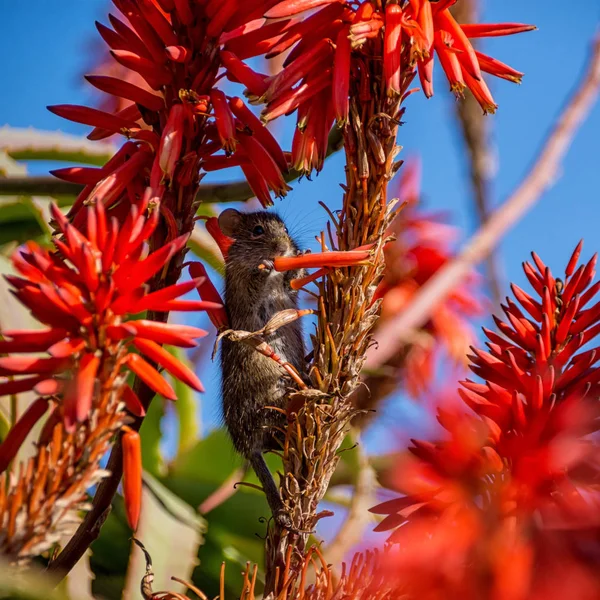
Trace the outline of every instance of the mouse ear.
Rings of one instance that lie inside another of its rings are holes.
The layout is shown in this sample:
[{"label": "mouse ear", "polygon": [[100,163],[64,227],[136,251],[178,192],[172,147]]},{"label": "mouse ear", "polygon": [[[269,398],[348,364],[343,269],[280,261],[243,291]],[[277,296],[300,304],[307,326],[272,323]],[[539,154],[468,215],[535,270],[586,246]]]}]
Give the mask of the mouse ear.
[{"label": "mouse ear", "polygon": [[242,214],[235,209],[231,208],[222,211],[218,218],[218,223],[220,228],[224,235],[231,237],[235,237],[235,232],[239,227],[241,222]]}]

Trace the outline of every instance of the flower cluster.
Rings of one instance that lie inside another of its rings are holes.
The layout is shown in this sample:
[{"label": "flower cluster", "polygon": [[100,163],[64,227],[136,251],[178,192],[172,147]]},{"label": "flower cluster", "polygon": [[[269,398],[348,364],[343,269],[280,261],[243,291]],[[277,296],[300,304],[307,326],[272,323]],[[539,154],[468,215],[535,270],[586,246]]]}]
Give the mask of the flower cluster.
[{"label": "flower cluster", "polygon": [[142,0],[112,0],[122,16],[109,15],[111,27],[98,23],[98,31],[110,49],[111,58],[119,65],[118,74],[89,75],[85,78],[98,90],[125,101],[115,113],[83,106],[63,105],[49,107],[54,114],[95,128],[87,137],[96,141],[119,133],[129,140],[103,168],[75,167],[53,171],[56,176],[68,181],[86,185],[69,213],[79,228],[85,219],[85,211],[78,215],[83,205],[101,201],[120,219],[126,218],[131,199],[147,193],[150,201],[163,203],[161,209],[168,220],[170,213],[183,221],[184,229],[191,230],[192,207],[201,172],[237,165],[241,166],[254,192],[265,206],[272,203],[270,189],[283,196],[289,189],[283,178],[288,166],[284,155],[273,137],[238,97],[229,98],[216,85],[225,66],[229,79],[244,78],[249,69],[239,61],[232,65],[231,54],[223,50],[223,40],[231,36],[253,18],[256,7],[239,7],[236,1],[207,2]]},{"label": "flower cluster", "polygon": [[[257,20],[223,38],[230,63],[226,67],[233,78],[246,85],[246,93],[252,102],[267,104],[261,117],[266,121],[297,111],[297,126],[292,149],[292,163],[297,170],[307,173],[322,168],[327,146],[327,135],[334,120],[341,127],[348,121],[350,110],[349,93],[351,82],[359,80],[369,53],[381,54],[383,58],[381,82],[392,102],[404,96],[417,70],[426,97],[433,95],[434,52],[438,58],[455,94],[462,95],[464,88],[469,88],[485,112],[494,112],[496,105],[482,76],[484,72],[519,83],[522,74],[501,62],[474,50],[468,38],[505,35],[532,30],[533,26],[511,23],[476,25],[458,25],[448,9],[457,0],[412,0],[406,3],[389,0],[385,2],[362,1],[350,3],[336,1],[318,2],[311,0],[285,0],[277,2],[262,2]],[[289,51],[284,61],[284,69],[270,78],[246,68],[241,61],[254,56],[274,57]],[[366,85],[356,100],[367,101],[373,93]],[[366,43],[371,40],[377,45],[373,49]],[[313,13],[306,17],[301,14],[312,9]]]},{"label": "flower cluster", "polygon": [[[3,500],[0,504],[0,522],[10,534],[0,542],[0,550],[19,557],[29,556],[45,548],[56,539],[67,510],[80,508],[87,488],[104,476],[98,466],[114,435],[128,419],[123,407],[133,416],[143,416],[151,397],[140,398],[126,380],[131,372],[154,393],[175,401],[176,393],[154,364],[200,392],[203,384],[190,369],[162,347],[164,343],[189,349],[207,332],[191,326],[167,324],[159,317],[171,311],[223,310],[220,303],[179,299],[185,292],[208,285],[204,277],[149,292],[149,287],[186,243],[187,236],[180,236],[151,253],[148,244],[160,222],[157,209],[146,216],[147,202],[131,205],[128,217],[120,224],[114,215],[109,218],[102,202],[86,209],[85,236],[53,205],[52,212],[59,234],[53,240],[55,248],[52,252],[31,242],[14,253],[12,262],[19,275],[7,277],[17,298],[45,328],[31,331],[4,331],[0,350],[10,355],[0,358],[0,396],[32,390],[39,396],[13,426],[0,446],[0,473],[4,473],[33,426],[52,408],[39,437],[37,454],[14,487],[6,487],[4,475],[0,479]],[[141,459],[138,434],[130,430],[124,435],[125,498],[131,527],[137,526],[141,493]],[[54,492],[47,496],[39,495],[49,484]],[[26,531],[20,531],[18,523],[26,524]],[[61,504],[51,501],[53,497],[61,497]],[[34,511],[23,519],[17,515]],[[149,318],[138,318],[146,310]],[[90,460],[81,460],[86,452]]]},{"label": "flower cluster", "polygon": [[[156,363],[193,388],[202,391],[202,386],[197,376],[161,347],[164,343],[182,347],[193,347],[207,333],[198,328],[129,317],[145,311],[164,312],[175,310],[193,311],[220,308],[212,302],[180,300],[179,296],[203,284],[203,280],[196,279],[149,293],[147,284],[185,244],[187,236],[181,236],[152,253],[148,252],[147,242],[159,222],[156,210],[146,219],[144,204],[132,206],[128,217],[121,226],[114,216],[108,220],[102,203],[87,209],[87,232],[85,236],[53,206],[52,212],[63,239],[54,238],[56,250],[51,252],[31,242],[13,254],[13,264],[21,276],[7,276],[16,296],[47,329],[31,331],[4,331],[0,349],[12,355],[0,359],[0,374],[6,378],[0,385],[0,394],[4,395],[33,390],[42,397],[62,400],[59,407],[67,431],[89,418],[99,382],[118,380],[127,369],[133,372],[153,390],[169,399],[176,399],[175,391],[150,363]],[[140,416],[145,410],[133,390],[123,381],[121,392],[123,401],[132,414]],[[1,464],[6,467],[16,448],[5,442],[0,448]]]},{"label": "flower cluster", "polygon": [[533,296],[513,284],[512,288],[517,302],[508,299],[503,307],[507,320],[495,319],[498,332],[486,329],[488,352],[473,348],[470,368],[482,381],[464,380],[459,394],[472,413],[439,409],[438,420],[450,435],[448,440],[433,443],[414,440],[411,450],[418,460],[405,463],[397,476],[398,488],[407,495],[372,508],[373,512],[386,515],[377,530],[395,529],[389,541],[401,544],[399,563],[426,578],[426,562],[437,565],[435,579],[440,589],[462,590],[466,597],[476,597],[482,590],[493,591],[496,597],[529,598],[532,590],[553,589],[554,597],[565,597],[565,572],[578,581],[581,593],[598,594],[600,582],[591,564],[600,549],[588,532],[598,531],[600,501],[597,431],[600,427],[598,406],[600,373],[597,348],[584,348],[600,331],[600,303],[592,304],[600,283],[592,284],[597,256],[579,267],[580,243],[566,267],[564,279],[557,278],[535,253],[532,264],[524,262],[524,271],[534,291]]}]

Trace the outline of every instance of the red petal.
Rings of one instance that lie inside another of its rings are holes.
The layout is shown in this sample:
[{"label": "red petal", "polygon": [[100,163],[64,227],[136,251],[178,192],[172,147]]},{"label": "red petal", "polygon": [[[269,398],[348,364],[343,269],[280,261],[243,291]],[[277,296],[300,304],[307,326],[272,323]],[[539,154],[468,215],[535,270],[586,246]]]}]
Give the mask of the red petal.
[{"label": "red petal", "polygon": [[209,317],[218,330],[228,325],[228,321],[227,314],[220,296],[218,292],[208,277],[205,266],[198,262],[194,262],[189,265],[189,272],[192,277],[202,279],[202,284],[198,286],[198,292],[203,301],[207,301],[220,304],[219,308],[208,310]]},{"label": "red petal", "polygon": [[281,172],[284,173],[288,171],[288,165],[282,150],[274,136],[271,133],[243,102],[240,98],[235,97],[230,100],[229,105],[234,115],[240,119],[251,131],[254,136],[259,142],[268,152],[277,164]]},{"label": "red petal", "polygon": [[13,426],[9,431],[5,439],[0,445],[0,474],[4,472],[12,460],[13,460],[28,434],[48,409],[49,404],[47,399],[39,398],[32,403],[21,417]]},{"label": "red petal", "polygon": [[45,351],[56,342],[62,339],[67,335],[67,331],[63,329],[48,329],[44,330],[35,330],[31,331],[11,330],[2,331],[5,340],[0,341],[0,353],[31,352],[41,352]]},{"label": "red petal", "polygon": [[123,459],[123,492],[128,523],[132,530],[136,531],[138,524],[141,510],[142,488],[142,467],[141,442],[139,434],[133,430],[128,430],[122,435]]},{"label": "red petal", "polygon": [[213,89],[210,95],[213,106],[217,128],[220,140],[223,147],[228,154],[234,152],[236,147],[235,130],[235,124],[233,115],[227,103],[226,96],[221,90]]},{"label": "red petal", "polygon": [[52,175],[65,181],[83,185],[96,185],[103,175],[103,169],[91,167],[69,167],[49,171]]},{"label": "red petal", "polygon": [[149,305],[153,303],[161,303],[175,299],[196,288],[200,285],[204,279],[204,275],[183,283],[176,284],[148,294],[141,300],[139,309],[140,311],[149,310]]},{"label": "red petal", "polygon": [[91,409],[96,378],[97,373],[100,362],[100,358],[94,354],[87,353],[83,355],[79,362],[79,367],[77,371],[73,385],[69,386],[65,394],[64,402],[65,420],[65,426],[67,430],[76,422],[83,422],[88,418]]},{"label": "red petal", "polygon": [[498,24],[479,23],[475,24],[461,24],[461,27],[466,36],[470,38],[487,37],[502,36],[515,34],[528,31],[537,30],[537,26],[517,23],[502,23]]},{"label": "red petal", "polygon": [[211,217],[206,220],[205,225],[206,229],[216,242],[225,260],[227,257],[229,248],[234,243],[234,239],[227,236],[220,230],[217,217]]},{"label": "red petal", "polygon": [[111,131],[115,133],[120,133],[122,129],[127,129],[138,126],[135,121],[124,119],[116,115],[92,108],[76,105],[55,105],[47,107],[49,111],[63,118],[79,123],[96,127],[100,127]]},{"label": "red petal", "polygon": [[204,301],[184,300],[170,300],[168,301],[156,302],[152,303],[148,306],[148,310],[160,311],[160,312],[183,311],[189,311],[193,312],[202,311],[206,311],[210,313],[223,307],[222,304]]},{"label": "red petal", "polygon": [[202,384],[196,375],[187,367],[166,350],[158,344],[150,340],[146,339],[135,338],[133,341],[134,346],[141,352],[149,358],[165,368],[170,373],[176,378],[196,390],[200,392],[204,391]]},{"label": "red petal", "polygon": [[149,320],[133,320],[126,323],[127,326],[134,329],[136,337],[140,337],[148,339],[161,344],[167,344],[179,346],[193,347],[198,344],[192,340],[208,335],[206,331],[195,327],[183,325],[165,323]]},{"label": "red petal", "polygon": [[332,251],[328,252],[301,255],[294,257],[276,257],[274,261],[276,271],[284,271],[303,268],[328,267],[348,267],[363,264],[370,258],[370,251]]},{"label": "red petal", "polygon": [[342,127],[347,122],[349,111],[349,96],[350,76],[351,54],[351,42],[349,37],[349,29],[347,25],[338,34],[336,40],[336,47],[334,59],[333,78],[333,106],[338,127]]},{"label": "red petal", "polygon": [[139,73],[146,81],[150,87],[156,90],[160,90],[162,86],[170,84],[173,76],[171,72],[163,66],[133,52],[122,50],[112,50],[111,53],[115,60],[127,68]]},{"label": "red petal", "polygon": [[145,259],[136,264],[134,268],[119,268],[114,275],[115,284],[118,288],[131,290],[138,287],[147,281],[152,277],[178,252],[185,246],[189,235],[186,234],[179,237],[151,254]]},{"label": "red petal", "polygon": [[459,58],[460,62],[469,74],[476,80],[481,80],[481,72],[474,49],[460,26],[448,10],[444,10],[435,15],[434,20],[436,29],[448,31],[453,36],[455,48],[462,51]]},{"label": "red petal", "polygon": [[138,103],[151,110],[156,111],[161,111],[165,109],[165,103],[163,98],[124,80],[108,76],[92,75],[86,75],[85,78],[96,88],[107,93]]},{"label": "red petal", "polygon": [[0,396],[13,395],[32,390],[36,384],[43,380],[43,377],[37,376],[13,380],[7,380],[0,382]]},{"label": "red petal", "polygon": [[128,367],[148,386],[157,393],[171,400],[176,400],[177,397],[173,389],[167,381],[162,378],[158,371],[138,355],[130,354],[126,360]]},{"label": "red petal", "polygon": [[136,417],[142,417],[146,415],[146,411],[139,398],[131,388],[129,385],[125,384],[122,389],[122,396],[121,398],[125,404],[127,409]]},{"label": "red petal", "polygon": [[0,358],[0,375],[8,376],[18,374],[49,374],[65,370],[70,365],[70,359],[58,358],[44,358],[24,356],[10,356]]},{"label": "red petal", "polygon": [[264,15],[267,18],[272,19],[292,16],[304,11],[335,2],[342,2],[345,0],[285,0],[280,2],[274,7],[268,10]]}]

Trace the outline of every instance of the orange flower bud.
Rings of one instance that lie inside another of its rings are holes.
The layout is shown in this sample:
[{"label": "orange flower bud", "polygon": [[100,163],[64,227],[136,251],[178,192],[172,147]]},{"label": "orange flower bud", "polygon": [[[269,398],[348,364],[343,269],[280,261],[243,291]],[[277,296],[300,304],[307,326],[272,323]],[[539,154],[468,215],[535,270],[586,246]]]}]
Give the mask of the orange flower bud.
[{"label": "orange flower bud", "polygon": [[142,467],[141,444],[139,433],[127,427],[123,427],[125,431],[122,436],[123,458],[123,492],[127,518],[130,528],[135,531],[138,525],[141,510],[142,488]]},{"label": "orange flower bud", "polygon": [[384,52],[383,61],[387,92],[389,96],[400,94],[401,90],[400,82],[401,62],[401,54],[402,10],[398,4],[388,4],[386,7],[385,22],[386,24],[384,42]]},{"label": "orange flower bud", "polygon": [[170,180],[172,179],[176,164],[180,157],[183,142],[184,132],[185,108],[182,104],[174,104],[171,108],[167,122],[162,135],[158,156],[159,158],[159,164],[165,176]]},{"label": "orange flower bud", "polygon": [[338,127],[343,127],[348,118],[349,108],[349,91],[350,79],[351,57],[351,42],[349,36],[349,26],[345,26],[338,34],[336,40],[336,47],[334,60],[333,77],[333,104],[336,120]]},{"label": "orange flower bud", "polygon": [[10,463],[16,455],[23,442],[31,430],[48,409],[49,403],[47,399],[43,398],[37,398],[28,408],[18,421],[12,427],[4,440],[0,445],[0,474],[5,471]]}]

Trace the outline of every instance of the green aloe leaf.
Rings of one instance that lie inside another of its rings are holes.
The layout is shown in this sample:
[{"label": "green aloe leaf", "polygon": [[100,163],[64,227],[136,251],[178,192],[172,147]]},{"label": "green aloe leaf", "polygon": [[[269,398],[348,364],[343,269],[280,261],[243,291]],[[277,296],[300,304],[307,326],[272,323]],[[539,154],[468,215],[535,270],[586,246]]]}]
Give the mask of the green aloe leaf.
[{"label": "green aloe leaf", "polygon": [[40,160],[73,162],[101,166],[115,153],[116,148],[113,144],[105,142],[90,141],[83,137],[68,134],[58,131],[44,131],[31,128],[27,129],[15,128],[6,126],[0,128],[0,149],[15,160]]},{"label": "green aloe leaf", "polygon": [[[177,455],[181,455],[190,449],[198,442],[199,434],[199,427],[198,418],[199,408],[197,399],[198,395],[188,386],[176,378],[171,378],[177,397],[174,407],[178,418],[178,432]],[[193,370],[193,366],[186,356],[182,349],[168,346],[168,350],[182,363]]]}]

